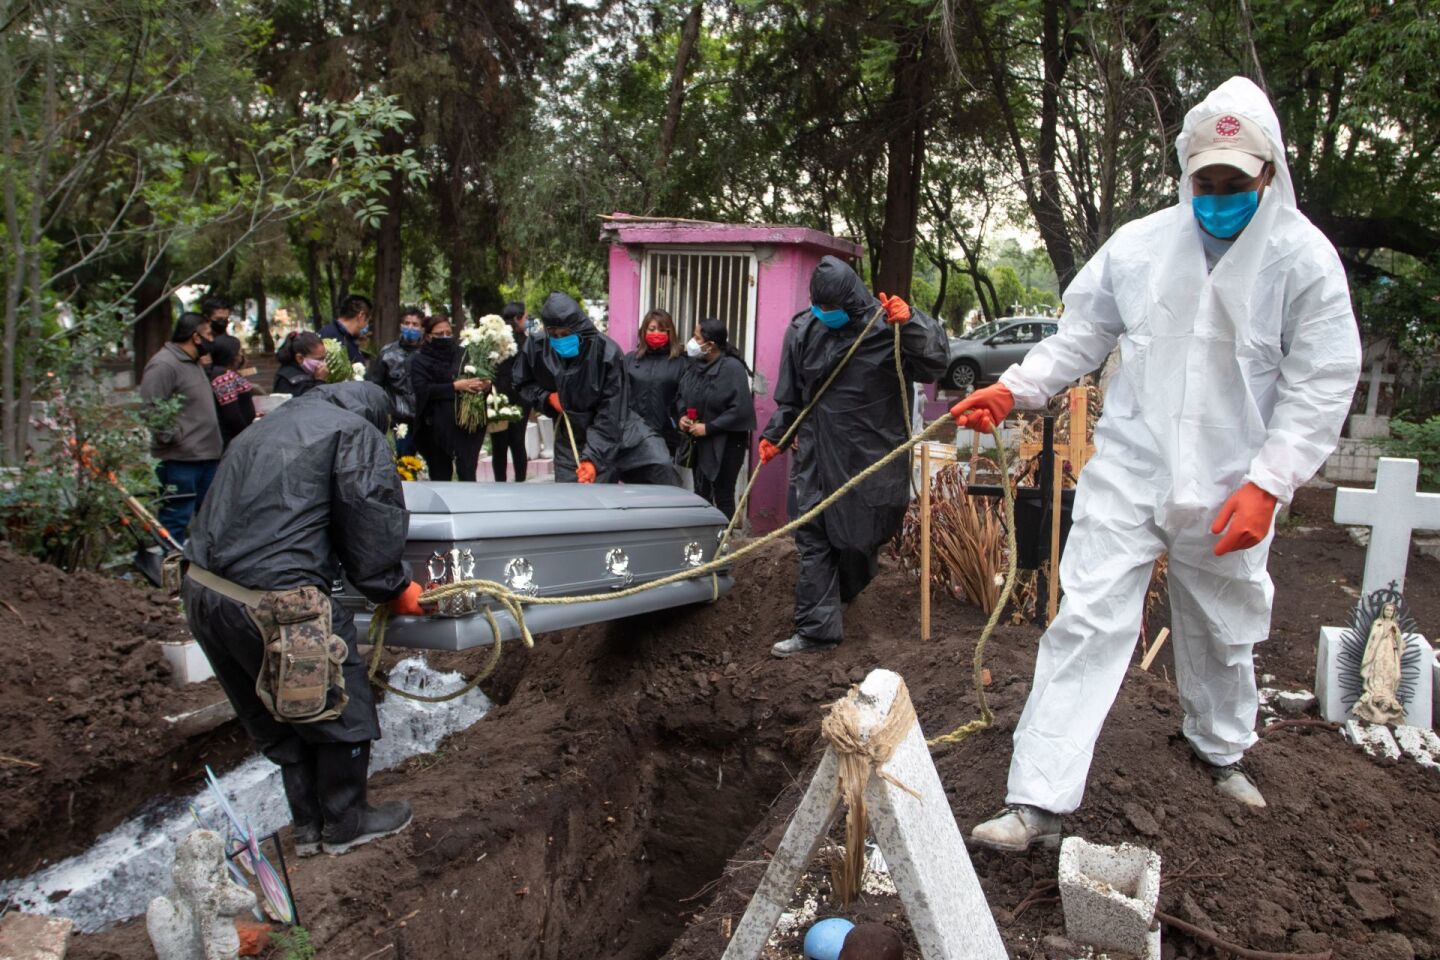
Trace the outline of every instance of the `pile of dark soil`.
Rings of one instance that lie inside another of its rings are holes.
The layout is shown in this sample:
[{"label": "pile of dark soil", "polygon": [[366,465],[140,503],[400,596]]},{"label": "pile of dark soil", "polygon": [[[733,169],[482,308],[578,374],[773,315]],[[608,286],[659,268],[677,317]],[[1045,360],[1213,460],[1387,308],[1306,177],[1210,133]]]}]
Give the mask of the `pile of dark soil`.
[{"label": "pile of dark soil", "polygon": [[175,601],[113,578],[87,573],[68,574],[0,546],[0,583],[7,585],[1,610],[4,664],[0,674],[0,790],[0,877],[20,876],[33,870],[41,857],[51,859],[81,851],[95,835],[119,823],[135,806],[171,781],[172,765],[189,766],[170,754],[187,742],[166,719],[219,695],[215,682],[176,690],[157,641],[190,638]]},{"label": "pile of dark soil", "polygon": [[[408,832],[341,857],[304,860],[293,868],[299,911],[321,956],[378,959],[464,957],[634,960],[719,958],[818,756],[818,720],[823,707],[880,665],[904,675],[927,733],[943,732],[976,715],[968,662],[983,618],[952,600],[937,604],[934,642],[916,639],[916,583],[892,566],[847,611],[847,642],[835,654],[775,662],[768,646],[788,633],[795,553],[780,543],[743,564],[734,593],[709,607],[541,637],[534,652],[510,650],[487,690],[498,704],[483,721],[426,756],[372,780],[373,794],[411,798],[417,821]],[[1135,841],[1159,850],[1165,860],[1162,908],[1252,947],[1286,950],[1332,949],[1347,960],[1440,955],[1440,776],[1411,764],[1374,761],[1329,731],[1289,727],[1263,738],[1250,757],[1270,809],[1248,814],[1221,800],[1179,736],[1181,713],[1164,655],[1147,675],[1135,670],[1123,687],[1098,746],[1085,805],[1065,822],[1067,831],[1104,842]],[[1282,686],[1309,686],[1318,625],[1344,622],[1364,553],[1324,519],[1328,506],[1300,503],[1272,553],[1277,597],[1273,638],[1260,648],[1260,669]],[[1038,627],[1002,627],[990,645],[997,727],[935,755],[951,806],[963,830],[1001,806],[1013,726],[1028,693]],[[1060,955],[1064,918],[1044,883],[1054,876],[1053,854],[1014,857],[976,853],[974,862],[1013,956]],[[142,924],[78,938],[71,956],[112,960],[147,955]],[[1416,557],[1407,590],[1422,625],[1440,620],[1440,564]],[[852,914],[905,927],[898,902],[870,896]],[[1168,956],[1209,956],[1209,947],[1167,931]],[[486,654],[476,651],[431,661],[472,670]]]}]

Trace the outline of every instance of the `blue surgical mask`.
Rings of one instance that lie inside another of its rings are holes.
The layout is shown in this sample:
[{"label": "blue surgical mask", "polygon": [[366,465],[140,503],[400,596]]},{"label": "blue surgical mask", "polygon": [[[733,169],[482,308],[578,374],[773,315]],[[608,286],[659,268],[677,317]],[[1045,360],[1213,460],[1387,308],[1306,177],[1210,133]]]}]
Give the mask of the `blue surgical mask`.
[{"label": "blue surgical mask", "polygon": [[406,343],[415,343],[419,342],[423,334],[421,329],[409,327],[401,327],[399,333],[400,340]]},{"label": "blue surgical mask", "polygon": [[1199,224],[1211,235],[1220,239],[1230,239],[1238,235],[1250,221],[1258,208],[1259,196],[1258,190],[1239,193],[1223,195],[1199,195],[1192,198],[1192,208]]},{"label": "blue surgical mask", "polygon": [[557,355],[563,358],[573,358],[579,355],[580,339],[578,335],[573,333],[567,336],[550,338],[549,343]]},{"label": "blue surgical mask", "polygon": [[837,330],[849,323],[850,319],[849,314],[842,308],[827,311],[822,309],[817,305],[812,304],[811,309],[812,314],[821,321],[831,330]]}]

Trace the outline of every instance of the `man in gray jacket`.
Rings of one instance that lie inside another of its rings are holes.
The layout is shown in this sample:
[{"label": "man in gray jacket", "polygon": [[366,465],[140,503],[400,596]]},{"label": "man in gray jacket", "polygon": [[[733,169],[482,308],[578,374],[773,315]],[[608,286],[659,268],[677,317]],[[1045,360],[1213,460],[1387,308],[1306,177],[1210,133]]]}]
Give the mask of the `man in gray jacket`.
[{"label": "man in gray jacket", "polygon": [[170,341],[149,360],[143,373],[140,392],[147,405],[179,397],[182,402],[176,420],[168,429],[154,431],[150,453],[160,462],[156,472],[167,496],[157,519],[178,540],[183,543],[190,520],[203,501],[224,448],[213,391],[204,367],[213,337],[211,326],[199,313],[186,312],[178,319]]}]

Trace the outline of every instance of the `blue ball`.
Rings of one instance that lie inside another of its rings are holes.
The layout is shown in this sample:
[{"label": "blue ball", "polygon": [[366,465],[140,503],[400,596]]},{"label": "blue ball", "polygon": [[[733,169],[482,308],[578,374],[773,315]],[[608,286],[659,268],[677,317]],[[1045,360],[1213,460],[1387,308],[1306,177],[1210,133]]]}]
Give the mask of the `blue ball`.
[{"label": "blue ball", "polygon": [[845,938],[854,926],[852,922],[843,918],[833,917],[818,921],[810,928],[805,937],[803,951],[806,960],[838,960]]}]

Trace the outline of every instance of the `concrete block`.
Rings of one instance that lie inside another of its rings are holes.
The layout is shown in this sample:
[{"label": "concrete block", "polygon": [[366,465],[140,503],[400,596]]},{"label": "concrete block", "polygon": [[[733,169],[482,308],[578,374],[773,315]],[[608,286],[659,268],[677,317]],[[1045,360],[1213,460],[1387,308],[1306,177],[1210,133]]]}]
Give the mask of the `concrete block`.
[{"label": "concrete block", "polygon": [[[1340,683],[1341,668],[1339,654],[1344,628],[1325,626],[1321,628],[1317,652],[1316,681],[1315,693],[1322,719],[1340,724],[1347,720],[1357,698],[1344,692]],[[1409,634],[1407,638],[1408,650],[1419,649],[1421,668],[1416,679],[1414,692],[1406,707],[1406,725],[1428,729],[1432,727],[1435,684],[1440,681],[1435,668],[1436,656],[1426,639],[1418,634]]]},{"label": "concrete block", "polygon": [[1360,747],[1368,754],[1374,757],[1397,760],[1402,756],[1402,750],[1387,726],[1366,723],[1352,719],[1344,722],[1343,732],[1346,739]]},{"label": "concrete block", "polygon": [[172,668],[172,682],[177,686],[202,682],[214,676],[213,669],[203,651],[194,640],[179,642],[160,642],[162,653]]},{"label": "concrete block", "polygon": [[68,919],[44,916],[15,911],[7,914],[0,921],[0,960],[62,960],[66,955],[74,922]]},{"label": "concrete block", "polygon": [[1136,845],[1124,844],[1117,847],[1094,844],[1079,837],[1068,837],[1062,842],[1058,872],[1058,879],[1068,939],[1105,950],[1115,950],[1152,960],[1160,959],[1159,927],[1154,917],[1160,889],[1161,860],[1158,853]]}]

